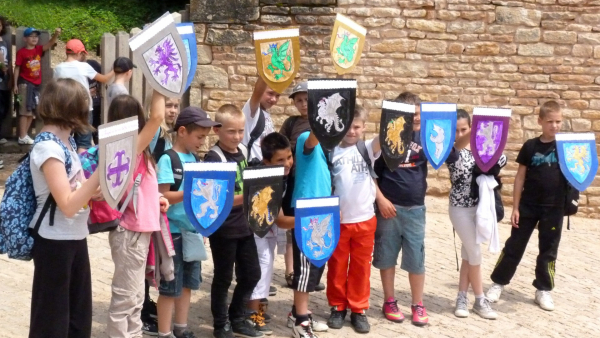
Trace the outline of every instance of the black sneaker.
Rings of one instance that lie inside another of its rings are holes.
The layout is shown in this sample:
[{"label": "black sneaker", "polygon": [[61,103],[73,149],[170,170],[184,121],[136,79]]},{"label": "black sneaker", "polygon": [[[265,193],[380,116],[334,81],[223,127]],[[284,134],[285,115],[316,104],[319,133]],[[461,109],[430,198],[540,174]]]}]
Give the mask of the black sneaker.
[{"label": "black sneaker", "polygon": [[365,314],[361,313],[351,313],[351,323],[355,331],[355,332],[363,334],[369,333],[370,329],[370,325],[367,318]]},{"label": "black sneaker", "polygon": [[232,331],[232,329],[230,323],[227,323],[224,328],[216,329],[213,332],[213,337],[218,338],[233,338],[235,337]]},{"label": "black sneaker", "polygon": [[270,286],[269,292],[269,296],[275,296],[277,293],[277,288],[273,286]]},{"label": "black sneaker", "polygon": [[260,313],[252,313],[249,318],[253,323],[255,329],[260,332],[266,335],[270,335],[274,332],[266,325],[264,318]]},{"label": "black sneaker", "polygon": [[142,318],[142,330],[144,334],[151,336],[158,336],[158,327],[157,323],[155,319],[148,318],[144,318],[143,320]]},{"label": "black sneaker", "polygon": [[331,328],[336,329],[340,329],[343,327],[345,319],[347,312],[347,310],[338,311],[336,307],[332,307],[331,310],[331,314],[327,322],[327,325]]},{"label": "black sneaker", "polygon": [[155,319],[157,319],[157,304],[151,299],[147,301],[144,301],[143,306],[141,313],[142,317],[149,317]]},{"label": "black sneaker", "polygon": [[239,320],[232,321],[232,329],[234,336],[239,337],[249,338],[264,337],[264,334],[256,329],[252,320],[248,319],[243,319]]},{"label": "black sneaker", "polygon": [[315,291],[319,292],[325,290],[325,285],[323,283],[319,283],[315,288]]},{"label": "black sneaker", "polygon": [[193,332],[186,329],[181,335],[178,335],[173,332],[173,335],[177,338],[196,338],[195,334]]}]

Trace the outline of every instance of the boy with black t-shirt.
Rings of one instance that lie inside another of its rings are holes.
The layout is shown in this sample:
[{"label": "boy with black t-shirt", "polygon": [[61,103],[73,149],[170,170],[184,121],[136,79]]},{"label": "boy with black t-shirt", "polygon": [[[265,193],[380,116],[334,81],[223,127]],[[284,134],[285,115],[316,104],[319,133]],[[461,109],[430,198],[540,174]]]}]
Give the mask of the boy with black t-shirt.
[{"label": "boy with black t-shirt", "polygon": [[[233,338],[234,334],[246,337],[261,337],[265,335],[256,329],[252,320],[246,316],[246,303],[261,277],[261,270],[254,235],[250,229],[245,215],[243,211],[243,171],[248,165],[246,157],[247,150],[241,142],[244,135],[244,115],[240,109],[233,105],[224,105],[216,112],[215,121],[223,126],[213,128],[220,140],[206,155],[205,162],[236,162],[238,167],[235,182],[235,194],[232,210],[225,221],[218,230],[209,237],[210,246],[213,253],[214,275],[211,290],[211,310],[214,322],[213,336],[217,338]],[[227,304],[228,291],[233,277],[234,265],[237,282],[229,308]]]},{"label": "boy with black t-shirt", "polygon": [[562,230],[567,183],[559,168],[556,146],[555,135],[561,130],[562,122],[562,114],[559,104],[555,101],[547,101],[540,109],[538,123],[542,128],[542,135],[536,138],[527,140],[519,152],[517,159],[519,166],[514,182],[512,224],[511,235],[506,242],[491,277],[493,283],[486,295],[489,300],[494,302],[498,300],[505,285],[509,284],[523,255],[528,242],[537,224],[539,234],[539,253],[537,259],[533,286],[537,289],[535,295],[535,302],[543,309],[549,311],[554,310],[554,304],[550,292],[554,287],[555,264]]}]

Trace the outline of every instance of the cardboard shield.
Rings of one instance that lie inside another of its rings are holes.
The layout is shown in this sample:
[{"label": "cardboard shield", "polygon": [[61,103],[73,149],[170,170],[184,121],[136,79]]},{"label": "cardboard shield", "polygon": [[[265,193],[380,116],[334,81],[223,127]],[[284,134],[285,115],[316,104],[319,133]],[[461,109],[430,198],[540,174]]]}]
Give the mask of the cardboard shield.
[{"label": "cardboard shield", "polygon": [[258,236],[262,238],[268,234],[274,224],[282,204],[282,200],[284,188],[284,170],[283,166],[270,167],[260,167],[246,168],[243,173],[244,207],[244,212],[248,220],[250,229]]},{"label": "cardboard shield", "polygon": [[257,70],[259,74],[271,89],[281,93],[290,85],[298,71],[300,66],[300,55],[299,32],[299,28],[288,28],[286,29],[259,31],[254,32],[254,41],[256,54]]},{"label": "cardboard shield", "polygon": [[187,23],[181,23],[176,25],[178,32],[182,39],[183,43],[185,47],[187,58],[187,80],[184,91],[188,90],[195,76],[196,69],[197,65],[197,49],[196,42],[195,29],[193,23],[185,22]]},{"label": "cardboard shield", "polygon": [[511,113],[511,109],[491,108],[475,108],[473,112],[472,130],[470,143],[473,156],[477,165],[483,172],[487,172],[495,165],[502,154],[507,141],[508,132]]},{"label": "cardboard shield", "polygon": [[295,215],[295,228],[294,233],[296,241],[303,254],[307,257],[312,264],[318,267],[322,267],[326,263],[333,253],[338,243],[340,234],[340,218],[339,197],[335,196],[321,198],[299,199],[296,202]]},{"label": "cardboard shield", "polygon": [[171,15],[167,12],[153,23],[147,26],[140,32],[129,39],[129,45],[133,53],[134,62],[141,68],[145,78],[153,89],[168,97],[181,97],[186,90],[188,72],[185,67],[188,65],[187,55],[185,45],[176,27]]},{"label": "cardboard shield", "polygon": [[435,170],[439,169],[445,161],[449,155],[453,146],[455,138],[457,117],[456,111],[457,109],[456,104],[434,103],[421,103],[421,135],[422,145],[424,149],[424,153]]},{"label": "cardboard shield", "polygon": [[334,25],[330,42],[330,48],[332,60],[338,74],[341,75],[351,72],[360,60],[366,37],[367,29],[347,17],[338,13]]},{"label": "cardboard shield", "polygon": [[99,151],[98,165],[100,181],[100,185],[104,198],[111,208],[118,209],[118,205],[124,194],[135,169],[138,131],[138,117],[132,117],[125,119],[101,125],[98,127]]},{"label": "cardboard shield", "polygon": [[196,163],[184,163],[184,179],[183,183],[184,189],[184,209],[188,218],[198,233],[202,234],[204,237],[208,237],[220,227],[226,219],[231,211],[233,204],[237,163],[203,162]]},{"label": "cardboard shield", "polygon": [[309,79],[308,84],[308,117],[311,129],[321,144],[323,148],[330,150],[337,146],[351,126],[354,116],[357,80],[338,80],[316,79]]},{"label": "cardboard shield", "polygon": [[598,158],[594,133],[558,133],[556,139],[559,165],[563,174],[570,184],[578,190],[582,192],[590,186],[596,176],[598,169]]},{"label": "cardboard shield", "polygon": [[380,135],[379,135],[382,151],[382,155],[390,171],[394,171],[402,163],[406,161],[409,152],[409,147],[412,141],[414,115],[417,108],[413,105],[389,101],[383,101],[382,106],[382,111],[380,123]]}]

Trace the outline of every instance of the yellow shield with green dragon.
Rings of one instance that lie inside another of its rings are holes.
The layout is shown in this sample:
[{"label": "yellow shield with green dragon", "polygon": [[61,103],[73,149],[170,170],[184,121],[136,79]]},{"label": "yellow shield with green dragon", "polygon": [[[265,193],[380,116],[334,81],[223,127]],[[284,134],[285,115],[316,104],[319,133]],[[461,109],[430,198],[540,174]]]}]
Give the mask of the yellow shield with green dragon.
[{"label": "yellow shield with green dragon", "polygon": [[300,62],[299,35],[299,30],[296,28],[287,29],[260,31],[254,32],[254,37],[256,53],[257,69],[259,74],[271,89],[281,93],[290,85],[298,71]]},{"label": "yellow shield with green dragon", "polygon": [[366,29],[347,17],[341,14],[337,14],[330,42],[330,47],[332,60],[338,74],[340,75],[351,72],[358,63],[361,56],[365,41]]}]

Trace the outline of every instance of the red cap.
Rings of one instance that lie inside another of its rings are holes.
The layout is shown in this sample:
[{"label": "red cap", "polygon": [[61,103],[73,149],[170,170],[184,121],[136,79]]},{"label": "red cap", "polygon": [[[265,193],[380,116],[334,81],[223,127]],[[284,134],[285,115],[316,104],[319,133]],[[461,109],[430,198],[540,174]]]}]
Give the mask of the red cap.
[{"label": "red cap", "polygon": [[83,43],[78,39],[72,39],[67,42],[66,46],[66,50],[67,54],[78,54],[81,52],[85,52],[83,53],[88,54]]}]

